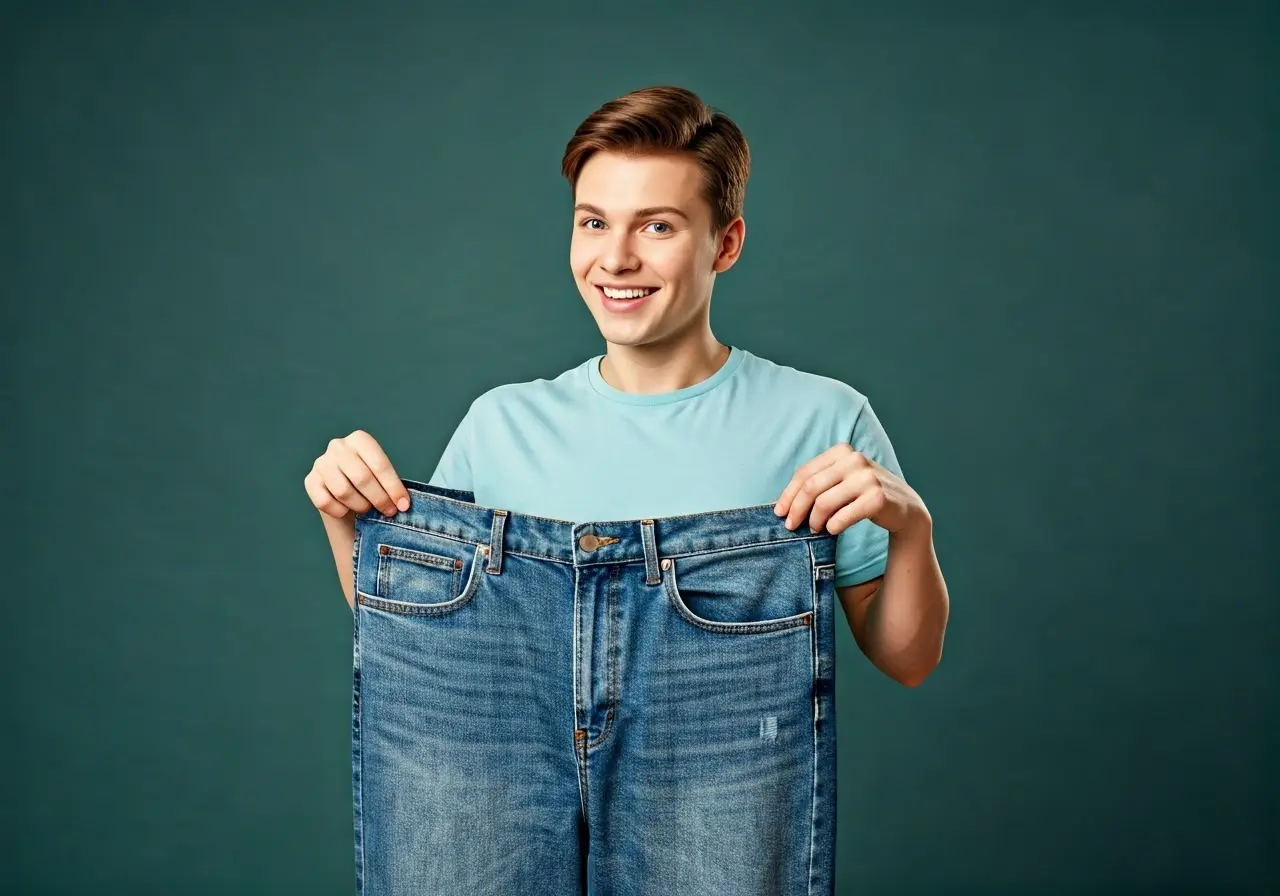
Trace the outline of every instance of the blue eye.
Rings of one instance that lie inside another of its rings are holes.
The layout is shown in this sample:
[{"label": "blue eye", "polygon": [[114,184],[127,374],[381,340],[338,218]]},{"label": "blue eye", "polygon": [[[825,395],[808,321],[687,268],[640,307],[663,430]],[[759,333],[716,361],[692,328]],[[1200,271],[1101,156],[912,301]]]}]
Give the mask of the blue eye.
[{"label": "blue eye", "polygon": [[652,224],[670,228],[670,225],[669,225],[664,222],[652,222]]}]

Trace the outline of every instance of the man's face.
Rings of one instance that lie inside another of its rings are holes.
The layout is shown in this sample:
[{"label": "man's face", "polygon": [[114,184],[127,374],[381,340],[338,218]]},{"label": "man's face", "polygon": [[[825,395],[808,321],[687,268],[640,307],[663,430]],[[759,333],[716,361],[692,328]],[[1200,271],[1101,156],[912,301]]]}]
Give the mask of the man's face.
[{"label": "man's face", "polygon": [[[741,217],[735,221],[721,240],[711,230],[712,210],[702,195],[702,174],[695,159],[684,155],[649,155],[628,157],[600,150],[590,157],[581,170],[576,187],[570,263],[578,288],[607,343],[634,346],[669,341],[708,325],[708,306],[716,272],[726,270],[736,259],[745,229]],[[604,287],[645,287],[650,293],[641,299],[610,298]]]}]

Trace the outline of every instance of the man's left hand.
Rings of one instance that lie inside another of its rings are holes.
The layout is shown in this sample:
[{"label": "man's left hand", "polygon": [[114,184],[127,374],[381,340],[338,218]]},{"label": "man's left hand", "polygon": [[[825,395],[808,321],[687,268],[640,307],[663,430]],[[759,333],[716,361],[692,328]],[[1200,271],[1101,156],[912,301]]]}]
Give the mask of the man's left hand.
[{"label": "man's left hand", "polygon": [[892,534],[930,517],[919,495],[901,478],[856,450],[848,443],[837,443],[798,469],[776,504],[775,513],[786,518],[786,527],[793,530],[808,514],[810,529],[837,534],[865,517]]}]

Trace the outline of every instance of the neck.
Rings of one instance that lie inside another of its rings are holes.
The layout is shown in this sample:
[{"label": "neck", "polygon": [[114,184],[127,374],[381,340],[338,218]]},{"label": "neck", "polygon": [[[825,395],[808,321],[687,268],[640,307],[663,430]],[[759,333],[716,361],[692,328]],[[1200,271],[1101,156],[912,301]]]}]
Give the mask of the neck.
[{"label": "neck", "polygon": [[600,373],[605,382],[621,391],[636,394],[654,394],[673,391],[694,385],[710,377],[724,365],[730,355],[730,348],[722,344],[708,331],[697,338],[680,344],[654,344],[631,346],[608,343],[606,353],[600,364]]}]

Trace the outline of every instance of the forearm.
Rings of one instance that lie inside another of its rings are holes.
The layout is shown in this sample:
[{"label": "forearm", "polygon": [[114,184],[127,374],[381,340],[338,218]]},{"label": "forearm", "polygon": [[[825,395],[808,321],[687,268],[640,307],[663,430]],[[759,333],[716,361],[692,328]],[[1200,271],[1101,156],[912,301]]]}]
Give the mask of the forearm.
[{"label": "forearm", "polygon": [[949,611],[949,600],[944,579],[933,546],[931,519],[924,515],[919,522],[890,535],[886,570],[882,584],[868,604],[865,626],[867,656],[882,672],[910,687],[921,683],[940,661]]},{"label": "forearm", "polygon": [[354,587],[353,552],[355,533],[355,513],[349,513],[341,519],[337,519],[325,513],[320,513],[332,549],[340,583],[350,609],[354,610]]}]

